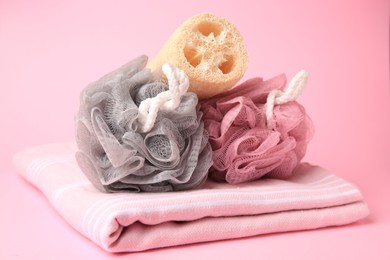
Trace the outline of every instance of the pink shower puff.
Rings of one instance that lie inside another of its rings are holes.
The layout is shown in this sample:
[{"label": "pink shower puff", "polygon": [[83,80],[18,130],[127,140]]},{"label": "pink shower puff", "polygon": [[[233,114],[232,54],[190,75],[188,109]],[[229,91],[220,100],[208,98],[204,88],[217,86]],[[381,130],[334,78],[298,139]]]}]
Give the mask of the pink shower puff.
[{"label": "pink shower puff", "polygon": [[265,110],[268,94],[275,89],[284,90],[286,83],[286,78],[284,74],[264,81],[260,78],[253,78],[236,87],[231,90],[207,100],[201,101],[201,109],[204,113],[203,117],[213,152],[213,165],[210,170],[211,178],[220,181],[225,181],[231,184],[235,184],[255,180],[264,176],[272,178],[284,179],[290,177],[296,167],[304,156],[306,151],[307,145],[313,135],[314,130],[311,120],[306,113],[304,107],[297,102],[293,101],[274,106],[273,113],[268,128]]}]

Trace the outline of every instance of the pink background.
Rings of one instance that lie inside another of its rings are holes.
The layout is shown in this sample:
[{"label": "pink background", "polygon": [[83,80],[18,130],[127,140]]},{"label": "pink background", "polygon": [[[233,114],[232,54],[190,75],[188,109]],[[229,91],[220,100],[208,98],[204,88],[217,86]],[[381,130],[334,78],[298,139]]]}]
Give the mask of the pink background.
[{"label": "pink background", "polygon": [[[0,109],[1,113],[0,142],[0,259],[104,259],[109,258],[160,259],[209,259],[213,258],[278,259],[352,259],[390,259],[389,243],[390,239],[390,153],[389,42],[389,2],[380,0],[342,1],[243,1],[172,1],[101,1],[10,1],[0,0]],[[249,68],[243,80],[258,76],[269,78],[284,71],[290,79],[302,67],[310,72],[309,85],[299,100],[306,108],[316,127],[316,134],[310,145],[305,160],[323,166],[360,187],[371,210],[370,217],[356,224],[335,228],[267,235],[243,239],[191,245],[132,254],[110,255],[81,236],[62,220],[40,193],[17,175],[11,163],[12,154],[28,146],[73,140],[74,136],[73,117],[78,108],[79,93],[86,84],[142,53],[154,56],[177,26],[191,15],[206,11],[225,17],[235,24],[245,39],[250,59]]]}]

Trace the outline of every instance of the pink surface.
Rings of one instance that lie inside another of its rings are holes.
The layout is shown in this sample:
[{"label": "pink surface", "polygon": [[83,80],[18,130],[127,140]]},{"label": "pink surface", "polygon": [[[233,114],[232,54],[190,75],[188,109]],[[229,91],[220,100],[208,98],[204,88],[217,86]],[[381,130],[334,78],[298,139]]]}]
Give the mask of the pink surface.
[{"label": "pink surface", "polygon": [[230,1],[223,4],[209,1],[184,2],[178,1],[119,1],[102,4],[94,1],[4,1],[0,2],[0,106],[2,115],[0,163],[1,167],[0,224],[0,259],[86,259],[129,258],[128,254],[114,255],[106,253],[78,234],[62,220],[40,193],[16,175],[10,159],[17,150],[33,145],[74,140],[73,116],[77,110],[79,93],[86,84],[142,53],[153,57],[176,27],[188,17],[199,12],[208,11],[225,17],[234,23],[244,36],[250,58],[249,68],[243,79],[260,76],[266,79],[283,72],[290,78],[302,67],[310,72],[308,87],[299,99],[314,122],[316,132],[304,160],[323,166],[360,187],[371,211],[370,218],[360,223],[344,227],[269,235],[156,250],[130,255],[135,259],[177,259],[236,258],[257,259],[261,257],[276,259],[322,259],[390,259],[388,244],[390,237],[390,188],[390,165],[388,161],[390,142],[389,101],[389,6],[386,0],[338,1]]}]

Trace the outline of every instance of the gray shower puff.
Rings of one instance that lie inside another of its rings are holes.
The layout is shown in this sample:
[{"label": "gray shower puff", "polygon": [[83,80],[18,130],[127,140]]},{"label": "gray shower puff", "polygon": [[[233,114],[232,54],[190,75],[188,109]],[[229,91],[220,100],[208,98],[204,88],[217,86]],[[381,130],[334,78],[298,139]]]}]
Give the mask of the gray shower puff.
[{"label": "gray shower puff", "polygon": [[208,142],[208,136],[201,119],[203,113],[199,111],[198,100],[196,94],[188,92],[182,96],[180,106],[172,111],[159,111],[154,127],[148,133],[140,133],[137,118],[139,105],[145,98],[151,98],[168,89],[167,83],[154,79],[149,69],[145,69],[147,61],[147,56],[141,56],[137,58],[89,85],[82,91],[79,111],[75,118],[76,130],[76,141],[79,149],[76,154],[77,161],[81,169],[95,187],[104,192],[143,191],[152,192],[175,191],[195,188],[201,185],[207,177],[208,170],[212,164],[211,153],[211,148]]}]

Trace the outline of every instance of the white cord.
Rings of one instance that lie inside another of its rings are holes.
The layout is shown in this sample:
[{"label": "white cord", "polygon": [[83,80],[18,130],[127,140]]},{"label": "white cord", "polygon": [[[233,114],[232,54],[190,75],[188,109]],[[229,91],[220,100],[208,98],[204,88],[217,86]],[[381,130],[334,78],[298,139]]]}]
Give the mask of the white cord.
[{"label": "white cord", "polygon": [[153,127],[156,120],[157,116],[159,110],[167,111],[171,111],[175,109],[180,105],[181,97],[185,94],[188,89],[189,85],[189,80],[186,74],[181,70],[168,63],[167,63],[162,66],[162,70],[166,77],[168,81],[169,90],[159,93],[157,96],[143,100],[140,104],[139,109],[138,121],[140,125],[140,131],[145,133],[150,131]]},{"label": "white cord", "polygon": [[268,95],[267,100],[265,105],[266,107],[266,111],[267,127],[270,128],[271,126],[271,121],[273,114],[273,109],[275,105],[286,103],[295,100],[303,91],[306,85],[308,78],[308,72],[304,70],[301,70],[293,77],[285,91],[282,91],[278,89],[272,90]]}]

